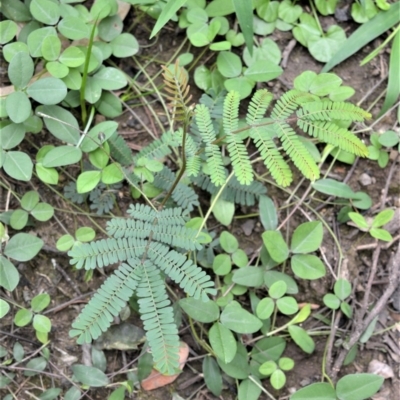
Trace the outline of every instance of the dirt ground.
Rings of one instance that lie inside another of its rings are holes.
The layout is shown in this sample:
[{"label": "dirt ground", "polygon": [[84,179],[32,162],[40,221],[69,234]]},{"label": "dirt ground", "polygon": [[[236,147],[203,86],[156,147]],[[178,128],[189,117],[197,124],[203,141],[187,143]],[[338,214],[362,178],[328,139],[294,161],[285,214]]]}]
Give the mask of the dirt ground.
[{"label": "dirt ground", "polygon": [[[96,270],[90,283],[83,283],[83,271],[74,271],[69,265],[68,257],[56,250],[55,243],[61,234],[59,224],[54,219],[51,224],[38,225],[33,230],[47,243],[39,255],[30,262],[21,263],[17,266],[21,276],[20,286],[13,292],[15,302],[28,306],[30,299],[39,293],[46,292],[50,294],[52,301],[46,314],[52,320],[50,373],[30,380],[30,385],[34,384],[40,387],[70,387],[67,377],[71,376],[70,366],[86,357],[82,349],[68,335],[71,324],[88,299],[88,294],[99,287],[108,273],[107,269],[102,274]],[[363,159],[354,167],[338,162],[330,173],[333,178],[343,179],[350,173],[348,183],[355,191],[363,190],[372,197],[374,205],[379,209],[383,191],[387,188],[385,207],[400,207],[400,171],[397,167],[390,181],[388,177],[393,161],[384,169],[379,168],[375,162]],[[378,44],[379,39],[333,70],[349,85],[357,91],[351,101],[358,102],[363,99],[361,106],[366,109],[384,88],[385,82],[376,86],[386,76],[388,68],[388,53],[384,52],[371,63],[361,68],[358,62]],[[191,348],[188,364],[175,383],[167,387],[150,392],[138,391],[130,398],[149,399],[170,399],[175,392],[185,399],[215,399],[205,386],[201,374],[201,360],[202,350],[195,342],[187,325],[187,321],[184,317],[180,336]],[[395,372],[394,378],[386,380],[380,394],[376,399],[398,399],[400,394],[399,375],[400,350],[399,345],[399,332],[396,337],[387,333],[372,338],[359,352],[355,362],[341,370],[341,374],[367,372],[370,360],[379,360],[392,367]],[[339,236],[345,252],[345,263],[350,281],[356,282],[356,292],[363,292],[372,260],[373,248],[359,251],[354,250],[354,241],[359,246],[373,243],[372,238],[360,235],[355,228],[336,224],[337,207],[326,207],[323,211],[326,220]],[[287,399],[291,389],[321,380],[321,361],[324,354],[326,337],[316,338],[316,351],[311,355],[307,355],[289,342],[285,355],[295,360],[295,369],[287,373],[288,383],[281,392],[274,391],[266,380],[264,387],[278,399]],[[323,65],[316,62],[300,44],[296,44],[289,57],[287,68],[278,80],[268,83],[267,87],[278,95],[292,86],[293,79],[304,70],[320,71]],[[0,340],[2,345],[11,350],[16,340],[22,344],[27,354],[39,348],[31,327],[21,329],[12,325],[11,311],[1,324]],[[169,27],[168,34],[161,35],[155,45],[141,50],[137,60],[144,60],[144,56],[157,56],[158,60],[167,61],[183,37],[184,32],[175,32]],[[135,151],[151,139],[143,128],[128,111],[118,118],[120,131]],[[256,220],[249,234],[245,220],[237,219],[228,229],[240,238],[241,246],[250,256],[260,245],[262,228]],[[322,297],[332,286],[332,278],[328,277],[302,285],[297,299],[318,304],[322,308]],[[373,286],[372,296],[379,299],[388,282],[386,266],[398,243],[389,248],[381,250],[378,266],[377,281]],[[115,373],[139,356],[140,351],[127,351],[107,350],[107,373]],[[57,217],[71,232],[77,227],[90,224],[84,216],[67,212],[57,212]],[[51,192],[39,186],[39,182],[34,182],[43,199],[56,207],[66,210],[69,206]],[[333,265],[337,262],[337,250],[332,240],[326,234],[323,246],[327,260]],[[381,330],[393,323],[393,318],[399,318],[389,303],[379,318]],[[234,399],[236,395],[236,386],[234,381],[225,380],[221,399]],[[106,399],[111,390],[102,388],[89,390],[82,399]],[[151,114],[137,101],[131,104],[144,123],[151,125]],[[394,126],[396,115],[392,113],[380,121],[375,127],[376,131],[383,131]],[[122,214],[131,203],[127,186],[120,190],[119,207]],[[25,391],[25,377],[18,373],[15,378],[16,386],[22,388],[17,398],[22,400],[31,398]],[[279,206],[287,199],[286,193],[269,187],[267,192]],[[286,34],[278,33],[273,38],[283,51],[290,39]],[[142,45],[148,44],[148,30],[139,28],[134,33]],[[120,67],[126,71],[137,72],[136,65],[124,59]],[[149,74],[157,73],[160,64],[152,63],[147,70]],[[359,180],[364,173],[370,178],[370,185],[364,186]],[[299,212],[293,221],[292,227],[305,220]],[[141,326],[140,318],[131,315],[128,321]],[[19,183],[17,189],[21,194],[30,187]],[[257,210],[236,208],[239,215]],[[322,326],[314,318],[307,328]],[[370,110],[376,117],[381,101]],[[115,377],[114,382],[127,379],[123,373]],[[339,322],[339,328],[344,330],[348,328],[344,320]],[[356,27],[347,23],[348,35]],[[193,88],[194,101],[201,92]],[[106,219],[97,218],[97,222],[104,226]],[[7,390],[0,390],[0,398],[7,394]],[[18,204],[10,203],[10,209],[16,208]],[[333,346],[333,358],[338,349]],[[389,340],[395,343],[395,348],[391,347]],[[363,137],[367,140],[369,134],[365,133]]]}]

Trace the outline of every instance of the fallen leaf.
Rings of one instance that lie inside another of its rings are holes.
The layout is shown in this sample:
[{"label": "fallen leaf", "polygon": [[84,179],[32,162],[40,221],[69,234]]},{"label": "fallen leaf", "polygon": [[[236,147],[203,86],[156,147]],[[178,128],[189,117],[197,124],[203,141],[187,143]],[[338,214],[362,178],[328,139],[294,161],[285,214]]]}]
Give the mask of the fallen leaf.
[{"label": "fallen leaf", "polygon": [[[177,374],[169,376],[163,375],[157,370],[153,369],[149,376],[141,382],[142,388],[147,391],[156,389],[167,385],[175,381],[180,374]],[[179,359],[179,367],[182,371],[184,367],[189,354],[189,349],[188,345],[184,342],[180,342]]]},{"label": "fallen leaf", "polygon": [[381,376],[386,379],[394,377],[394,373],[392,368],[388,365],[380,361],[376,360],[373,360],[369,363],[368,368],[368,373],[372,373]]}]

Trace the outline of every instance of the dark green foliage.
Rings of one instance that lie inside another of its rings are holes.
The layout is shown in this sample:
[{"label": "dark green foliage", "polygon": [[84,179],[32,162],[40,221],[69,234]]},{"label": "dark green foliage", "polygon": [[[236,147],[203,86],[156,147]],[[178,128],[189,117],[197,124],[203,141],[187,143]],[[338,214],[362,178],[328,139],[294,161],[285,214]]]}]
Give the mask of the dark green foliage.
[{"label": "dark green foliage", "polygon": [[108,145],[109,143],[111,153],[111,157],[122,165],[127,166],[131,164],[133,159],[132,151],[122,136],[115,132],[108,140]]},{"label": "dark green foliage", "polygon": [[[172,194],[172,198],[177,205],[190,212],[197,206],[199,205],[198,197],[194,190],[189,186],[179,182]],[[153,183],[155,187],[160,188],[166,191],[170,189],[172,185],[175,180],[175,175],[168,167],[164,167],[163,170],[156,174],[155,178]]]},{"label": "dark green foliage", "polygon": [[107,224],[107,232],[112,237],[85,244],[75,245],[68,254],[71,258],[70,263],[79,268],[91,269],[105,266],[119,262],[120,266],[105,282],[89,302],[72,326],[71,336],[78,336],[78,343],[90,342],[108,329],[112,320],[135,292],[149,345],[151,349],[156,368],[164,374],[173,374],[178,367],[178,357],[179,339],[173,313],[161,273],[163,272],[179,285],[188,295],[206,302],[209,295],[215,294],[214,284],[205,272],[183,254],[171,249],[172,246],[186,250],[200,250],[201,246],[197,238],[197,231],[185,227],[185,215],[181,208],[176,208],[157,211],[148,206],[137,204],[129,208],[130,219],[114,218]]},{"label": "dark green foliage", "polygon": [[[266,194],[267,190],[260,182],[254,181],[249,185],[241,185],[235,176],[228,182],[221,195],[221,198],[227,201],[233,202],[245,206],[251,206],[255,204],[260,195]],[[215,194],[221,189],[212,183],[210,177],[204,174],[202,174],[193,179],[193,182],[202,189],[207,191],[211,194]]]}]

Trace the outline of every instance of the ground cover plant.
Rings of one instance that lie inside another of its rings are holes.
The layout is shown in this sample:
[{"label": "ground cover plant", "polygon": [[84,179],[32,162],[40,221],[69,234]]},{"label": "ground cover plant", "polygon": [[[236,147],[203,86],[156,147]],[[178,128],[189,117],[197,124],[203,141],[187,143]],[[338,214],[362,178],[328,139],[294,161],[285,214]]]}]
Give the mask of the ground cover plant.
[{"label": "ground cover plant", "polygon": [[[396,295],[400,274],[399,226],[398,169],[398,78],[396,74],[399,32],[394,16],[400,3],[366,2],[349,4],[349,16],[362,25],[347,39],[337,2],[310,2],[309,6],[285,1],[188,0],[165,1],[138,0],[114,1],[2,0],[0,32],[5,72],[0,101],[0,137],[1,195],[0,314],[4,343],[0,348],[0,390],[4,398],[122,399],[158,386],[152,382],[162,376],[170,382],[190,372],[187,385],[174,386],[173,398],[211,396],[244,399],[365,399],[397,392],[391,361],[396,363],[399,307]],[[388,36],[363,61],[372,63],[392,40],[392,52],[388,60],[388,89],[365,109],[350,97],[358,93],[352,82],[329,70],[384,33]],[[296,41],[325,66],[292,73],[289,84],[285,75]],[[169,46],[162,33],[176,30],[180,44],[158,54],[157,46]],[[389,174],[376,182],[383,192],[367,190],[373,180],[363,167]],[[122,132],[132,121],[141,133],[134,142]],[[368,269],[356,269],[357,252]],[[158,389],[160,398],[172,396],[168,389]],[[279,39],[284,32],[289,43],[283,49]],[[383,309],[391,314],[385,321],[378,318]],[[373,348],[382,336],[388,345]],[[191,357],[182,371],[190,347]],[[340,170],[349,171],[343,180]]]}]

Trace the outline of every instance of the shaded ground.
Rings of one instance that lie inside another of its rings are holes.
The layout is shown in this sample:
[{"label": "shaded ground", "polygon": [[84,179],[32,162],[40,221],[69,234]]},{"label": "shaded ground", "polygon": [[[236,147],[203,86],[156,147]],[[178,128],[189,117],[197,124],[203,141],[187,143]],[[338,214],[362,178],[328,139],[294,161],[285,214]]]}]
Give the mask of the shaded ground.
[{"label": "shaded ground", "polygon": [[[18,269],[21,275],[20,285],[13,293],[15,302],[28,306],[29,299],[42,292],[50,293],[52,301],[47,314],[52,320],[50,372],[57,377],[43,375],[39,378],[31,379],[29,391],[34,392],[33,383],[40,387],[50,388],[54,383],[56,387],[70,387],[68,379],[71,375],[70,365],[81,361],[84,356],[81,348],[68,335],[71,324],[88,298],[84,295],[98,288],[104,280],[107,272],[103,275],[96,271],[90,283],[83,283],[84,276],[82,271],[73,271],[69,266],[67,257],[55,249],[55,243],[60,236],[60,225],[55,221],[42,227],[38,224],[34,231],[47,243],[44,249],[32,262],[18,264]],[[382,207],[400,207],[399,190],[400,172],[397,167],[389,182],[387,177],[394,161],[381,170],[374,161],[359,160],[355,168],[337,162],[329,175],[341,181],[348,176],[348,184],[356,191],[363,190],[371,196],[376,210]],[[353,247],[375,243],[371,238],[360,234],[357,229],[336,223],[337,208],[326,206],[320,212],[340,239],[345,255],[345,269],[349,280],[355,284],[354,305],[365,288],[375,249],[373,247],[358,251]],[[168,399],[176,392],[185,399],[211,399],[216,398],[205,388],[201,373],[202,349],[195,343],[185,318],[181,328],[181,335],[191,348],[189,361],[182,374],[173,385],[148,393],[141,391],[131,398],[150,399]],[[359,62],[376,44],[370,46],[334,70],[345,82],[356,90],[353,103],[365,98],[361,105],[365,108],[375,100],[375,95],[384,89],[384,84],[374,88],[387,74],[388,57],[385,53],[363,68],[359,68]],[[390,343],[398,344],[399,333],[390,332],[373,338],[360,351],[355,363],[343,369],[340,373],[366,372],[370,361],[377,358],[395,369],[395,377],[386,381],[378,398],[396,399],[399,392],[399,372],[400,350]],[[287,374],[288,382],[286,386],[289,390],[321,380],[321,361],[325,351],[326,335],[316,339],[316,350],[310,357],[293,345],[289,345],[284,355],[294,358],[296,364],[295,369]],[[279,80],[266,85],[278,95],[292,86],[293,78],[305,70],[320,71],[321,65],[311,58],[306,49],[297,44],[288,59],[288,66]],[[12,311],[2,322],[1,343],[10,350],[17,340],[24,346],[27,355],[39,348],[31,328],[19,329],[12,325]],[[255,217],[254,224],[242,219],[235,219],[229,230],[240,238],[241,246],[250,256],[261,244],[262,228]],[[141,123],[127,111],[120,119],[120,132],[136,151],[151,140]],[[323,312],[322,296],[331,288],[332,278],[328,277],[309,283],[300,282],[300,293],[297,297],[298,301],[308,301],[319,305],[321,313],[326,316],[328,312]],[[381,248],[375,281],[372,287],[372,299],[379,299],[390,279],[386,267],[398,244],[394,243],[390,249]],[[144,49],[137,60],[144,60],[143,56],[153,56],[162,61],[167,61],[176,49],[169,30],[167,35],[161,35],[155,46]],[[107,373],[115,373],[139,356],[139,351],[125,351],[107,350]],[[91,224],[85,216],[64,211],[56,213],[62,225],[72,232],[77,227]],[[324,254],[330,265],[336,266],[339,253],[330,235],[325,235],[323,246]],[[51,192],[40,187],[39,191],[43,200],[67,211],[70,207]],[[144,124],[157,131],[157,126],[152,121],[151,115],[145,107],[136,107],[140,102],[136,100],[133,108]],[[29,399],[25,378],[17,371],[14,390],[18,391],[18,399]],[[393,319],[398,317],[389,305],[379,316],[382,329],[393,324]],[[122,214],[131,202],[128,187],[120,189],[119,208]],[[226,380],[222,399],[234,399],[236,395],[235,381]],[[268,187],[268,193],[279,207],[288,198],[284,192]],[[383,131],[395,125],[395,113],[384,118],[374,129]],[[91,389],[84,399],[104,399],[111,391],[104,389]],[[284,398],[290,393],[285,389],[278,393],[265,380],[265,388],[277,398]],[[306,221],[302,213],[297,212],[288,229],[293,229],[297,224]],[[126,71],[137,72],[136,64],[124,60],[124,64],[119,66]],[[283,51],[290,39],[277,35],[276,40]],[[147,31],[134,32],[142,44],[147,44]],[[159,71],[159,65],[153,62],[146,71],[152,76]],[[364,186],[359,182],[363,173],[370,177],[370,185]],[[323,326],[316,318],[307,324],[306,329]],[[159,114],[163,113],[161,108],[150,95],[148,99]],[[238,215],[258,211],[249,207],[245,210],[237,208]],[[339,331],[348,329],[347,321],[339,321]],[[128,321],[140,325],[139,318],[132,316]],[[19,185],[18,190],[22,193],[30,187]],[[379,104],[371,109],[375,117],[379,109]],[[115,380],[126,380],[126,374],[120,374]],[[184,35],[180,34],[174,40],[178,44]],[[334,345],[331,357],[336,357],[337,349]],[[281,210],[280,219],[285,219],[286,211]],[[393,229],[393,236],[399,233],[398,226]],[[194,98],[201,93],[193,88]],[[18,204],[10,203],[9,208],[14,209]],[[96,220],[102,226],[105,218]],[[9,392],[0,390],[1,397]],[[386,204],[379,204],[383,198]],[[181,297],[179,290],[174,291]]]}]

